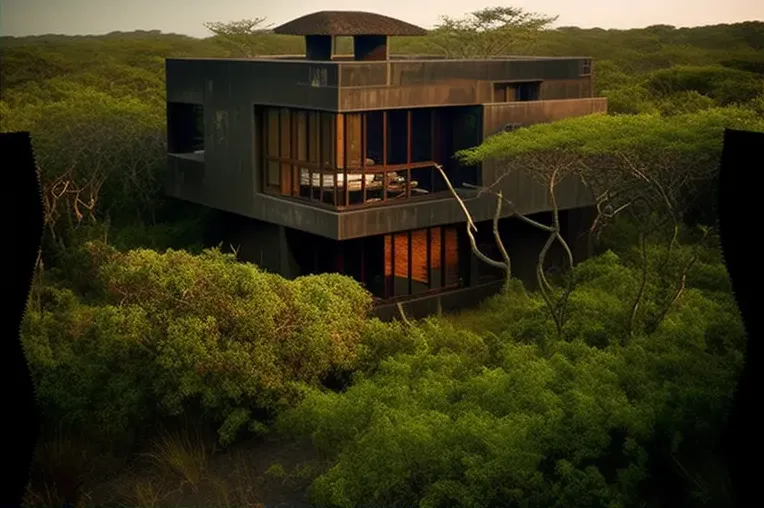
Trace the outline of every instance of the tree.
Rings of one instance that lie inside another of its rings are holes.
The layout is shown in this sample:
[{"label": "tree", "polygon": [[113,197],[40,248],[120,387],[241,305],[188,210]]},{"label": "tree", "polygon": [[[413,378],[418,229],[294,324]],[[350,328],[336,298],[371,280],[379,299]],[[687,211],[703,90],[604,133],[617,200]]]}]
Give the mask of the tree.
[{"label": "tree", "polygon": [[448,16],[442,16],[439,23],[429,35],[429,43],[449,58],[488,58],[500,55],[509,49],[525,48],[534,42],[539,33],[548,28],[557,18],[534,13],[529,13],[520,8],[508,7],[489,7],[469,13],[461,18],[452,18]]},{"label": "tree", "polygon": [[203,25],[209,30],[225,44],[230,47],[237,53],[246,58],[250,58],[262,53],[263,44],[263,40],[262,36],[267,33],[271,25],[264,25],[266,18],[253,18],[223,23],[225,22],[208,22]]},{"label": "tree", "polygon": [[134,98],[116,98],[90,88],[85,88],[67,82],[65,97],[55,102],[8,108],[3,123],[3,130],[27,130],[31,132],[37,160],[40,167],[44,198],[46,202],[46,227],[50,238],[58,242],[63,239],[64,233],[87,219],[92,221],[109,216],[152,220],[161,186],[159,177],[163,166],[165,143],[164,121],[161,112]]},{"label": "tree", "polygon": [[[490,137],[481,146],[458,153],[464,163],[475,164],[488,159],[504,161],[505,171],[494,186],[506,175],[515,171],[528,171],[538,179],[548,183],[564,175],[580,178],[592,192],[597,214],[590,228],[591,239],[618,215],[628,213],[639,224],[642,264],[642,281],[629,317],[629,327],[631,332],[647,285],[648,267],[646,237],[668,230],[668,248],[664,259],[659,262],[656,270],[660,276],[667,277],[666,268],[672,265],[672,254],[684,216],[694,203],[700,184],[714,177],[717,170],[724,127],[739,127],[764,131],[764,120],[753,111],[740,108],[716,108],[695,113],[665,117],[657,115],[640,115],[618,116],[594,115],[534,126]],[[665,296],[663,305],[647,319],[649,329],[655,329],[683,293],[688,272],[696,260],[693,255],[680,267],[677,286]],[[549,288],[543,279],[539,286]],[[708,230],[701,237],[708,238]]]}]

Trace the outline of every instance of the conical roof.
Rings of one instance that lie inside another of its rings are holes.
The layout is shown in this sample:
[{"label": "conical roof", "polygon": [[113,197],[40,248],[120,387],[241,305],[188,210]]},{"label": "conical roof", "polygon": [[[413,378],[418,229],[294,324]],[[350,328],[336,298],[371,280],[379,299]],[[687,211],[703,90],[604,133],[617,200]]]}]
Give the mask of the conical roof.
[{"label": "conical roof", "polygon": [[364,35],[406,36],[425,35],[427,30],[417,26],[397,19],[375,13],[359,11],[321,11],[303,16],[288,22],[275,28],[274,32],[278,34],[293,35],[357,36]]}]

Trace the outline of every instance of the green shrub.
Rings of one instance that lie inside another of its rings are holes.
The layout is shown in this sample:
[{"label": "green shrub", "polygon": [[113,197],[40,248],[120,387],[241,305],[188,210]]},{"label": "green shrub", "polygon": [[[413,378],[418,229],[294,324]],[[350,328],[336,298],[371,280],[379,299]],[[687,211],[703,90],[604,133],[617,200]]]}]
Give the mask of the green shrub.
[{"label": "green shrub", "polygon": [[[370,505],[395,506],[636,506],[655,462],[713,439],[721,427],[741,364],[745,335],[733,302],[723,299],[715,288],[688,288],[653,333],[627,337],[624,321],[640,278],[640,268],[611,252],[578,265],[566,341],[548,340],[542,349],[532,340],[517,340],[530,328],[542,332],[548,319],[538,315],[543,306],[533,294],[518,297],[514,308],[500,296],[486,302],[480,311],[442,321],[431,319],[408,328],[376,324],[366,341],[387,348],[376,371],[359,379],[342,395],[311,387],[300,405],[283,413],[278,423],[283,430],[313,437],[315,445],[334,465],[312,483],[311,497],[319,506],[346,507]],[[660,275],[651,261],[645,308],[660,306]],[[464,323],[486,323],[493,318],[491,330],[464,331]],[[657,260],[666,248],[650,244],[648,249]],[[716,254],[702,252],[700,257],[711,267]],[[672,450],[655,448],[660,439],[672,442]],[[676,247],[679,265],[689,249]]]},{"label": "green shrub", "polygon": [[242,428],[252,423],[257,410],[267,416],[296,402],[305,386],[318,385],[331,371],[354,369],[358,358],[360,337],[371,303],[371,296],[351,279],[337,275],[310,276],[291,281],[235,261],[234,257],[210,249],[197,256],[169,249],[164,255],[147,249],[122,253],[100,244],[88,244],[97,269],[93,289],[98,291],[99,305],[82,305],[71,292],[47,288],[41,298],[44,304],[28,313],[24,329],[24,342],[46,415],[69,419],[78,424],[90,423],[115,432],[140,423],[156,413],[176,415],[193,408],[203,409],[220,425],[221,441],[230,442]]}]

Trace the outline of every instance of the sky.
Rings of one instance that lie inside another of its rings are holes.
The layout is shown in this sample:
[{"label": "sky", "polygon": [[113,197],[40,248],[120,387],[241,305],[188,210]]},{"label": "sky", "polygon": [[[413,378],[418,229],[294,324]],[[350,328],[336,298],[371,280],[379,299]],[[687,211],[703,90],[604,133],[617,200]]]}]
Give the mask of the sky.
[{"label": "sky", "polygon": [[232,21],[246,18],[263,17],[275,25],[318,10],[364,10],[395,17],[425,27],[430,27],[436,23],[439,15],[458,16],[487,6],[509,5],[548,15],[560,15],[556,26],[568,26],[612,28],[638,28],[658,24],[674,25],[678,27],[740,22],[750,20],[764,20],[764,0],[510,0],[442,0],[435,2],[404,0],[335,0],[320,2],[308,0],[279,0],[262,5],[250,0],[0,0],[0,34],[6,36],[40,35],[52,33],[70,35],[102,34],[114,31],[152,30],[202,37],[211,35],[201,24],[210,21]]}]

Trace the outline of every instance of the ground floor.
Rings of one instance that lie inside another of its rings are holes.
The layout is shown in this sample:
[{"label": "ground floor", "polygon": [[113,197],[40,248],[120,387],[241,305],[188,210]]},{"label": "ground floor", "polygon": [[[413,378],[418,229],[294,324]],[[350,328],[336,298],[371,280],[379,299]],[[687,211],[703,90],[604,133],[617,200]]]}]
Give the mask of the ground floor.
[{"label": "ground floor", "polygon": [[[364,285],[377,300],[377,313],[384,318],[397,314],[395,303],[403,302],[408,312],[417,317],[476,304],[499,289],[504,277],[503,271],[480,261],[472,252],[464,223],[452,224],[340,241],[336,241],[301,231],[228,214],[221,216],[218,240],[227,248],[236,250],[239,258],[289,278],[310,274],[341,273],[352,277]],[[548,237],[547,233],[516,218],[507,218],[500,221],[499,229],[501,237],[511,257],[514,275],[531,287],[535,284],[535,269],[539,253]],[[582,208],[560,212],[563,237],[573,247],[577,261],[586,255],[585,233],[592,218],[591,209]],[[489,222],[477,223],[476,241],[481,252],[496,260],[502,259]],[[564,265],[562,248],[556,243],[547,258],[547,269],[561,269]],[[542,213],[532,217],[539,222],[551,224],[551,214]]]}]

